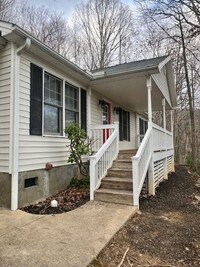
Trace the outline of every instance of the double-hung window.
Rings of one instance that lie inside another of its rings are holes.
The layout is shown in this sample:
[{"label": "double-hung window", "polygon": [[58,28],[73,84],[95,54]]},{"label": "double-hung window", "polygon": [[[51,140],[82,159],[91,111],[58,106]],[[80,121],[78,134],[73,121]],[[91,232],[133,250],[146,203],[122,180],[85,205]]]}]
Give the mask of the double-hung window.
[{"label": "double-hung window", "polygon": [[74,122],[78,123],[79,121],[79,88],[76,87],[71,85],[71,84],[66,83],[65,86],[65,126],[68,126],[70,122]]},{"label": "double-hung window", "polygon": [[[57,77],[49,73],[44,72],[42,68],[36,65],[31,63],[30,68],[30,85],[30,135],[37,135],[41,136],[42,134],[49,135],[54,135],[63,136],[64,132],[63,130],[70,122],[74,122],[79,123],[82,129],[86,130],[87,122],[87,94],[86,90],[74,86],[66,82],[63,89],[63,81]],[[65,123],[64,120],[64,115],[65,117]]]},{"label": "double-hung window", "polygon": [[62,102],[62,81],[54,76],[51,75],[45,72],[44,77],[44,134],[62,135],[62,111],[63,107]]}]

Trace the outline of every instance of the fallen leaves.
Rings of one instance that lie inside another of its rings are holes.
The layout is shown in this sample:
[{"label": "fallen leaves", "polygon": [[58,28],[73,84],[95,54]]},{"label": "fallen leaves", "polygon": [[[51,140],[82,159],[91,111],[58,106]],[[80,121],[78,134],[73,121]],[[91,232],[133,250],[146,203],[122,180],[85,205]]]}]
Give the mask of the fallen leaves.
[{"label": "fallen leaves", "polygon": [[[35,214],[46,215],[53,214],[57,214],[70,211],[84,204],[88,201],[89,201],[89,190],[80,188],[79,188],[70,187],[57,193],[44,200],[32,205],[30,205],[21,209],[22,210],[29,213]],[[55,199],[58,203],[57,207],[51,207],[51,201]]]}]

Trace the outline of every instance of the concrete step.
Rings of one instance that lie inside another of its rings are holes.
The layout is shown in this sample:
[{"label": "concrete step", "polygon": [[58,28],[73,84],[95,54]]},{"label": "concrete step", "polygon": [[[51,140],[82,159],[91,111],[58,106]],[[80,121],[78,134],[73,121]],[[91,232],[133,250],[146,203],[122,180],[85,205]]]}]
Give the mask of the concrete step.
[{"label": "concrete step", "polygon": [[124,190],[117,190],[105,189],[101,188],[96,191],[95,192],[95,199],[96,201],[100,201],[114,203],[120,204],[133,205],[133,196],[132,191]]},{"label": "concrete step", "polygon": [[132,156],[134,156],[137,152],[137,150],[136,149],[132,150],[134,149],[130,150],[120,150],[118,154],[118,159],[121,160],[129,159],[130,160]]},{"label": "concrete step", "polygon": [[132,180],[132,170],[130,169],[123,169],[111,167],[108,171],[107,173],[107,177],[112,177],[127,178],[131,178]]},{"label": "concrete step", "polygon": [[132,161],[130,160],[114,160],[113,163],[112,167],[120,169],[132,169]]},{"label": "concrete step", "polygon": [[122,190],[127,190],[132,191],[133,187],[132,180],[131,178],[127,178],[111,177],[106,177],[101,180],[101,188],[107,189]]}]

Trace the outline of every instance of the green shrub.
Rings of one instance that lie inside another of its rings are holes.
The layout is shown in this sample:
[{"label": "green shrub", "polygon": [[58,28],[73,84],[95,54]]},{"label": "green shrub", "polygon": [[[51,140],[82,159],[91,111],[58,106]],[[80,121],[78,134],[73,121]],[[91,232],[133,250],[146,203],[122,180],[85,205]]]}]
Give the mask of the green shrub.
[{"label": "green shrub", "polygon": [[89,177],[85,177],[81,179],[73,178],[72,179],[69,186],[72,187],[87,189],[90,188],[90,181]]},{"label": "green shrub", "polygon": [[70,146],[69,144],[70,149],[70,153],[69,157],[68,162],[77,164],[81,174],[84,176],[88,176],[89,170],[88,163],[83,162],[82,157],[83,156],[88,156],[92,153],[90,153],[91,149],[91,141],[84,130],[82,130],[78,124],[73,122],[72,121],[65,129],[65,133],[67,134],[68,138],[70,141]]}]

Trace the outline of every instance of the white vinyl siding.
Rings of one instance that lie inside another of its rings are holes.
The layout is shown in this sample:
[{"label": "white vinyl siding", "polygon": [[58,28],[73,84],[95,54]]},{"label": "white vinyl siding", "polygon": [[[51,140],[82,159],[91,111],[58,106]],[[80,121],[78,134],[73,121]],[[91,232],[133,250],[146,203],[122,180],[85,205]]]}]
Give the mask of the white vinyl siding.
[{"label": "white vinyl siding", "polygon": [[153,74],[152,77],[156,84],[158,86],[162,93],[164,97],[170,106],[171,106],[171,102],[169,92],[167,78],[163,71],[161,73],[157,74]]},{"label": "white vinyl siding", "polygon": [[44,169],[47,162],[50,162],[54,167],[68,164],[67,161],[69,153],[69,148],[66,146],[70,144],[67,138],[60,136],[35,136],[29,134],[30,120],[30,63],[33,63],[39,66],[49,73],[67,82],[74,84],[78,87],[84,88],[81,84],[79,85],[74,81],[70,80],[65,74],[60,74],[56,72],[56,69],[51,68],[44,63],[31,57],[24,53],[21,55],[20,70],[20,82],[19,103],[20,101],[19,124],[19,171],[25,171],[37,169]]},{"label": "white vinyl siding", "polygon": [[99,107],[98,103],[100,98],[101,100],[102,98],[102,96],[97,93],[96,92],[92,90],[91,95],[91,124],[94,125],[99,125],[103,124],[102,119],[102,115],[103,115],[101,107]]},{"label": "white vinyl siding", "polygon": [[0,172],[9,172],[9,147],[10,127],[10,95],[11,73],[11,47],[9,44],[2,50],[0,50]]}]

